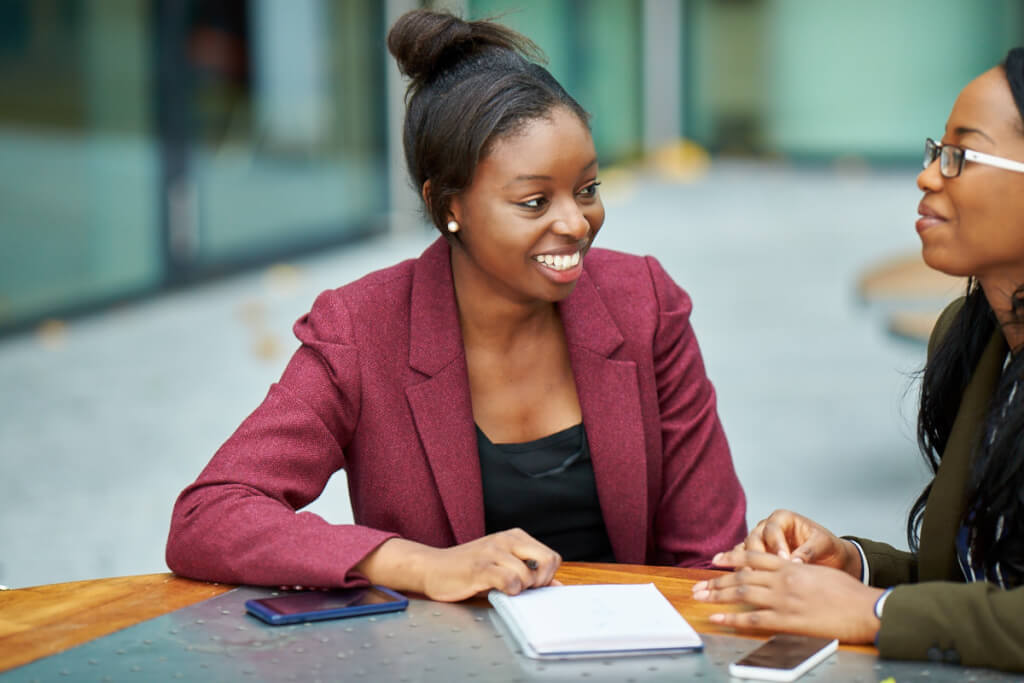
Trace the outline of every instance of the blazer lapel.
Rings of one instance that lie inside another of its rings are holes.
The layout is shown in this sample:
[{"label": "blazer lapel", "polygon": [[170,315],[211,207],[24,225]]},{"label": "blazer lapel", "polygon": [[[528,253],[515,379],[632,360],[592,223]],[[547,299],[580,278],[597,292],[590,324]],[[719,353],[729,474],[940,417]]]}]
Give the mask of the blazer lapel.
[{"label": "blazer lapel", "polygon": [[985,349],[963,395],[939,468],[932,485],[922,523],[919,556],[919,581],[946,580],[959,576],[956,554],[956,537],[967,502],[967,494],[973,451],[1000,374],[1007,350],[1005,339],[1000,331],[996,330]]},{"label": "blazer lapel", "polygon": [[412,368],[426,376],[425,380],[407,387],[406,394],[420,440],[426,453],[456,544],[461,544],[482,536],[485,530],[482,486],[466,364],[451,276],[449,245],[440,237],[416,262],[410,304],[409,361]]},{"label": "blazer lapel", "polygon": [[559,305],[569,348],[569,353],[591,454],[601,509],[616,559],[624,563],[644,563],[646,556],[647,522],[647,488],[646,451],[636,364],[631,361],[616,360],[610,357],[625,341],[585,270],[573,293]]}]

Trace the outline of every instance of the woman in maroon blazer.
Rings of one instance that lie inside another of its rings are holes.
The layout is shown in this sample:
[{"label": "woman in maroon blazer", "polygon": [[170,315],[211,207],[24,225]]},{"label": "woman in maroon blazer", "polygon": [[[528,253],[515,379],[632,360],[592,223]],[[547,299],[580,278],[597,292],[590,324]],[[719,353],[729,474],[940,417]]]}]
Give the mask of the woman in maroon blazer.
[{"label": "woman in maroon blazer", "polygon": [[[654,260],[590,248],[605,216],[598,192],[598,166],[585,112],[543,68],[525,58],[535,47],[516,32],[490,22],[465,22],[447,14],[416,10],[399,19],[389,35],[389,48],[411,80],[404,135],[407,163],[430,216],[442,235],[423,255],[322,295],[294,328],[302,344],[269,394],[176,502],[167,549],[168,565],[182,575],[233,583],[332,587],[369,582],[456,601],[493,587],[511,593],[550,583],[561,559],[698,566],[745,538],[745,504],[689,319],[691,301]],[[332,474],[345,468],[356,525],[334,525],[300,509],[318,497]]]}]

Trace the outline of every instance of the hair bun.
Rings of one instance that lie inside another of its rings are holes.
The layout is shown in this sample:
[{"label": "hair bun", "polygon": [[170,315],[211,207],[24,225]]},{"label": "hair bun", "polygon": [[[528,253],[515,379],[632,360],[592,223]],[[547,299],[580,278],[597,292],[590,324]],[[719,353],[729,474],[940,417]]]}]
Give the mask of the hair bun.
[{"label": "hair bun", "polygon": [[508,28],[489,21],[466,21],[449,13],[422,9],[407,12],[398,19],[389,31],[387,42],[389,51],[395,58],[402,73],[412,78],[414,85],[428,82],[463,59],[478,55],[495,48],[518,52],[528,57],[539,58],[541,53],[535,44],[524,36]]}]

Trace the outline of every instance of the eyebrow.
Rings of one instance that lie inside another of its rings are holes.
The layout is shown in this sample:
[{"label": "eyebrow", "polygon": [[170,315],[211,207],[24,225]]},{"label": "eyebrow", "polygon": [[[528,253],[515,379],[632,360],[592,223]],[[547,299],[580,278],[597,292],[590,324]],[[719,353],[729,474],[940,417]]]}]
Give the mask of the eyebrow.
[{"label": "eyebrow", "polygon": [[961,127],[954,128],[954,134],[958,136],[963,136],[969,134],[976,134],[980,135],[988,140],[993,144],[996,142],[988,135],[979,129],[968,127]]},{"label": "eyebrow", "polygon": [[[506,189],[519,182],[542,180],[552,180],[552,177],[547,175],[533,174],[524,174],[515,177],[501,189]],[[598,161],[596,157],[581,168],[581,173],[586,171],[597,165]]]}]

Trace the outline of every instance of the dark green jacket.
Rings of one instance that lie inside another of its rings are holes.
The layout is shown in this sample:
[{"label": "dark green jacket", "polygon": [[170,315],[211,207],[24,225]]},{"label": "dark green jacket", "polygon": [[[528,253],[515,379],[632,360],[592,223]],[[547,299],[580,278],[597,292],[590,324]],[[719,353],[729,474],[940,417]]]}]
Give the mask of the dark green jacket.
[{"label": "dark green jacket", "polygon": [[[859,539],[868,560],[871,584],[880,587],[896,586],[885,604],[877,645],[882,657],[898,659],[926,659],[1024,672],[1024,587],[1006,591],[987,582],[965,583],[956,556],[955,539],[966,502],[966,492],[972,451],[1000,375],[1007,350],[1005,339],[998,328],[985,350],[966,389],[929,496],[921,529],[919,553],[902,552],[888,545]],[[946,333],[963,300],[951,304],[938,320],[929,342],[929,359],[938,340]]]}]

